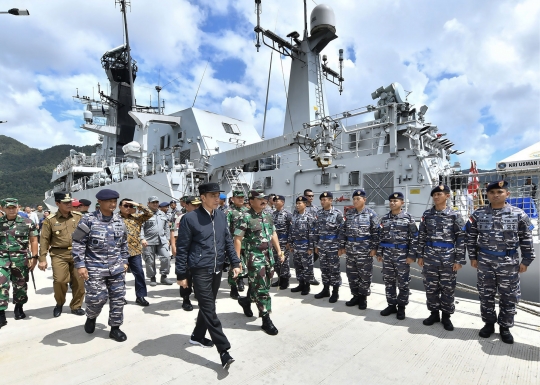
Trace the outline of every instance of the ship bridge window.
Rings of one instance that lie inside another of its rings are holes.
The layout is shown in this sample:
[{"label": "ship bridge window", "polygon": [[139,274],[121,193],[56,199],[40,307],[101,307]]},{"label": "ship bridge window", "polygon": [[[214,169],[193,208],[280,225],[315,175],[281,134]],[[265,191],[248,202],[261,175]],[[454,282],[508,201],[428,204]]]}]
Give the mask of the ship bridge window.
[{"label": "ship bridge window", "polygon": [[222,122],[222,124],[224,128],[226,133],[231,134],[240,135],[240,131],[238,125],[234,124],[230,124],[228,123]]},{"label": "ship bridge window", "polygon": [[162,150],[168,148],[169,148],[170,144],[170,135],[166,134],[168,135],[161,136],[160,139],[160,150]]},{"label": "ship bridge window", "polygon": [[280,167],[280,158],[278,155],[274,155],[269,157],[260,159],[259,162],[259,167],[260,171],[266,171],[273,170]]},{"label": "ship bridge window", "polygon": [[352,150],[356,149],[357,135],[357,133],[351,133],[353,134],[349,134],[349,149]]}]

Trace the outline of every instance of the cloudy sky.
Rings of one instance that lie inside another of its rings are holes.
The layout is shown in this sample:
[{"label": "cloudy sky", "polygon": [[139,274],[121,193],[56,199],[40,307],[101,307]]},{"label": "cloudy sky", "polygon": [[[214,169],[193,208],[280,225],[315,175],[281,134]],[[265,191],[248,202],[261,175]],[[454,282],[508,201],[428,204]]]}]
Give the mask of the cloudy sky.
[{"label": "cloudy sky", "polygon": [[[337,50],[342,47],[346,53],[344,93],[340,96],[335,86],[327,83],[326,88],[331,113],[338,113],[372,103],[370,95],[376,88],[398,82],[411,92],[408,101],[429,106],[427,120],[437,125],[465,154],[456,159],[466,166],[473,158],[481,168],[493,168],[496,161],[540,140],[540,41],[539,36],[540,0],[466,0],[444,1],[422,0],[326,0],[336,13],[338,38],[325,49],[333,68],[337,68]],[[123,43],[121,15],[113,0],[74,1],[70,0],[12,0],[2,2],[2,7],[29,8],[31,17],[0,16],[0,120],[9,122],[0,126],[0,132],[33,147],[45,148],[58,144],[94,144],[97,135],[80,130],[83,107],[72,99],[77,87],[81,95],[97,95],[97,83],[108,84],[100,63],[102,53]],[[171,113],[191,106],[204,69],[209,65],[195,106],[251,122],[261,131],[270,51],[265,48],[256,53],[253,30],[256,19],[253,0],[133,0],[128,18],[133,56],[139,65],[136,87],[137,104],[148,104],[157,100],[154,85],[166,85],[161,94],[166,101],[166,112]],[[303,0],[263,0],[262,26],[284,36],[294,30],[301,32],[303,27]],[[274,56],[266,137],[278,135],[282,130],[285,111],[284,75],[287,81],[291,60]],[[308,12],[321,1],[308,0]]]}]

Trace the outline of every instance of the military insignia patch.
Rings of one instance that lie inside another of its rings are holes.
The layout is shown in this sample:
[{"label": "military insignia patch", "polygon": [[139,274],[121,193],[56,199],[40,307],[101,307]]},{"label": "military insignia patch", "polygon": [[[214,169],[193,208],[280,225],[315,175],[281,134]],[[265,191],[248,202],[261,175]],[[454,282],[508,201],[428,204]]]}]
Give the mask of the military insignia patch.
[{"label": "military insignia patch", "polygon": [[498,184],[500,188],[501,186],[501,189],[504,185],[504,181],[499,181]]},{"label": "military insignia patch", "polygon": [[326,192],[322,194],[324,195],[322,196],[325,196],[326,198],[327,194]]},{"label": "military insignia patch", "polygon": [[68,194],[66,194],[65,197],[65,199],[71,199],[70,195]]},{"label": "military insignia patch", "polygon": [[394,194],[394,197],[397,198],[398,196],[398,194]]},{"label": "military insignia patch", "polygon": [[439,188],[442,192],[444,190],[444,186],[442,185],[440,185]]}]

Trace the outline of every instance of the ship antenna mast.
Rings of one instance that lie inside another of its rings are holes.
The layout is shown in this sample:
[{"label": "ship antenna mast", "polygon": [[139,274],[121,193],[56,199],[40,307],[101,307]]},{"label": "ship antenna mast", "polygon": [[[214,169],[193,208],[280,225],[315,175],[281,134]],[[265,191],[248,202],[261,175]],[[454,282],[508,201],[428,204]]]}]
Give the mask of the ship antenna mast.
[{"label": "ship antenna mast", "polygon": [[129,74],[129,78],[131,90],[132,102],[132,108],[135,108],[136,104],[134,92],[133,78],[131,58],[131,51],[129,41],[128,28],[126,10],[126,6],[131,6],[131,0],[115,0],[116,4],[120,4],[120,9],[123,16],[123,23],[125,34],[125,42],[127,54]]},{"label": "ship antenna mast", "polygon": [[308,36],[308,32],[307,9],[307,0],[304,0],[304,38],[305,40]]}]

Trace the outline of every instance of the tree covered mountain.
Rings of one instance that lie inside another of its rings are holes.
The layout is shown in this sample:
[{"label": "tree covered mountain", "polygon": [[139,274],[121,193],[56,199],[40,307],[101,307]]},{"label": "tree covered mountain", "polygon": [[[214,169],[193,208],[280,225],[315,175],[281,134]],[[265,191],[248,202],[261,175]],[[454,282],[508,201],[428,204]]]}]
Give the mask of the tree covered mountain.
[{"label": "tree covered mountain", "polygon": [[95,152],[95,145],[80,147],[66,144],[64,145],[59,145],[43,150],[31,148],[8,136],[0,135],[0,199],[9,197],[18,198],[21,205],[25,205],[36,206],[43,203],[44,195],[45,191],[49,190],[54,186],[50,182],[52,171],[59,163],[69,155],[69,150],[71,149],[88,154]]}]

